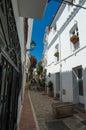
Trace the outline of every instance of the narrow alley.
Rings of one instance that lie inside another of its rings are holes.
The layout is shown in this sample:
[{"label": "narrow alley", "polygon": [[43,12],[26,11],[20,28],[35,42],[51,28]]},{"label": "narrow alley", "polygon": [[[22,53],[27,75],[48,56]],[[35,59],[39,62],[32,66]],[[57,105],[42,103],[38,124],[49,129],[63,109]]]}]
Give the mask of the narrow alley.
[{"label": "narrow alley", "polygon": [[0,0],[0,130],[86,130],[86,59],[85,61],[86,53],[86,0]]},{"label": "narrow alley", "polygon": [[[24,118],[21,117],[20,128],[20,130],[86,130],[86,114],[84,113],[78,112],[74,112],[73,116],[71,116],[64,118],[56,119],[53,114],[52,109],[52,103],[58,103],[61,101],[57,100],[53,99],[55,98],[50,97],[43,92],[45,91],[39,92],[40,91],[30,90],[26,89],[25,92],[25,100],[26,98],[29,99],[25,101],[22,112],[22,116],[26,117]],[[30,105],[29,103],[30,101]]]}]

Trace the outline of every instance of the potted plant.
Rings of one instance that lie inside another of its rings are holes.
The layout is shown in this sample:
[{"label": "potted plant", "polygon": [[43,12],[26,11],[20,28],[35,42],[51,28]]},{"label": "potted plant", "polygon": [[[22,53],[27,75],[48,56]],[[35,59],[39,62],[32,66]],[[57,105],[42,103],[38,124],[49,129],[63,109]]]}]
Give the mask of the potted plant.
[{"label": "potted plant", "polygon": [[78,42],[79,41],[79,37],[77,35],[73,35],[70,39],[70,41],[74,44]]},{"label": "potted plant", "polygon": [[38,79],[38,86],[37,87],[38,91],[41,91],[41,81],[42,80]]},{"label": "potted plant", "polygon": [[48,96],[53,97],[53,85],[52,81],[49,81],[48,84]]},{"label": "potted plant", "polygon": [[45,80],[43,78],[41,82],[42,88],[42,90],[45,91]]},{"label": "potted plant", "polygon": [[49,32],[50,30],[50,26],[47,26],[46,28],[46,32]]},{"label": "potted plant", "polygon": [[59,52],[58,51],[54,53],[55,58],[56,57],[59,57]]}]

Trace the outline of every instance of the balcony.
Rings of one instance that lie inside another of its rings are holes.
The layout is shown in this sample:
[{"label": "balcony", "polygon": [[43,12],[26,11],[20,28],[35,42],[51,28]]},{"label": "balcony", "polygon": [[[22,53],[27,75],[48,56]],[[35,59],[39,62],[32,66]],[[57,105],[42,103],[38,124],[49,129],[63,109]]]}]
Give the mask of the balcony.
[{"label": "balcony", "polygon": [[19,13],[19,16],[24,17],[34,18],[41,19],[44,13],[45,8],[47,3],[47,0],[17,0]]}]

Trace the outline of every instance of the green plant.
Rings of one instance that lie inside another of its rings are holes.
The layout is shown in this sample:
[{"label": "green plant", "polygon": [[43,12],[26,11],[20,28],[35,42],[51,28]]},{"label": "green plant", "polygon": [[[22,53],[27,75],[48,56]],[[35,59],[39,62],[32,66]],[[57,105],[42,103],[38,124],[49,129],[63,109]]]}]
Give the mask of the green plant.
[{"label": "green plant", "polygon": [[43,71],[42,61],[41,60],[38,64],[37,68],[37,72],[39,76],[42,75]]},{"label": "green plant", "polygon": [[45,86],[45,81],[42,80],[41,83],[44,88]]},{"label": "green plant", "polygon": [[79,37],[77,35],[73,35],[70,39],[70,41],[74,44],[79,41]]},{"label": "green plant", "polygon": [[41,88],[41,81],[42,80],[38,79],[38,84]]},{"label": "green plant", "polygon": [[56,57],[59,57],[59,52],[58,51],[54,53],[55,58]]},{"label": "green plant", "polygon": [[52,81],[49,81],[48,84],[49,91],[53,91],[53,85]]}]

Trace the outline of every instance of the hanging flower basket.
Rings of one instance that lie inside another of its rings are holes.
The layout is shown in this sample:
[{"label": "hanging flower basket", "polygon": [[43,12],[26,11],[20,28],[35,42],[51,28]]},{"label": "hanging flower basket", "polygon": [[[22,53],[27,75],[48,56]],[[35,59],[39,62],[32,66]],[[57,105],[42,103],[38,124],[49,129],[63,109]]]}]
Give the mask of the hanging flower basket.
[{"label": "hanging flower basket", "polygon": [[57,57],[59,57],[59,52],[57,52],[59,51],[55,52],[54,56]]},{"label": "hanging flower basket", "polygon": [[75,44],[79,41],[79,37],[77,35],[73,35],[70,39],[70,41],[74,44]]}]

